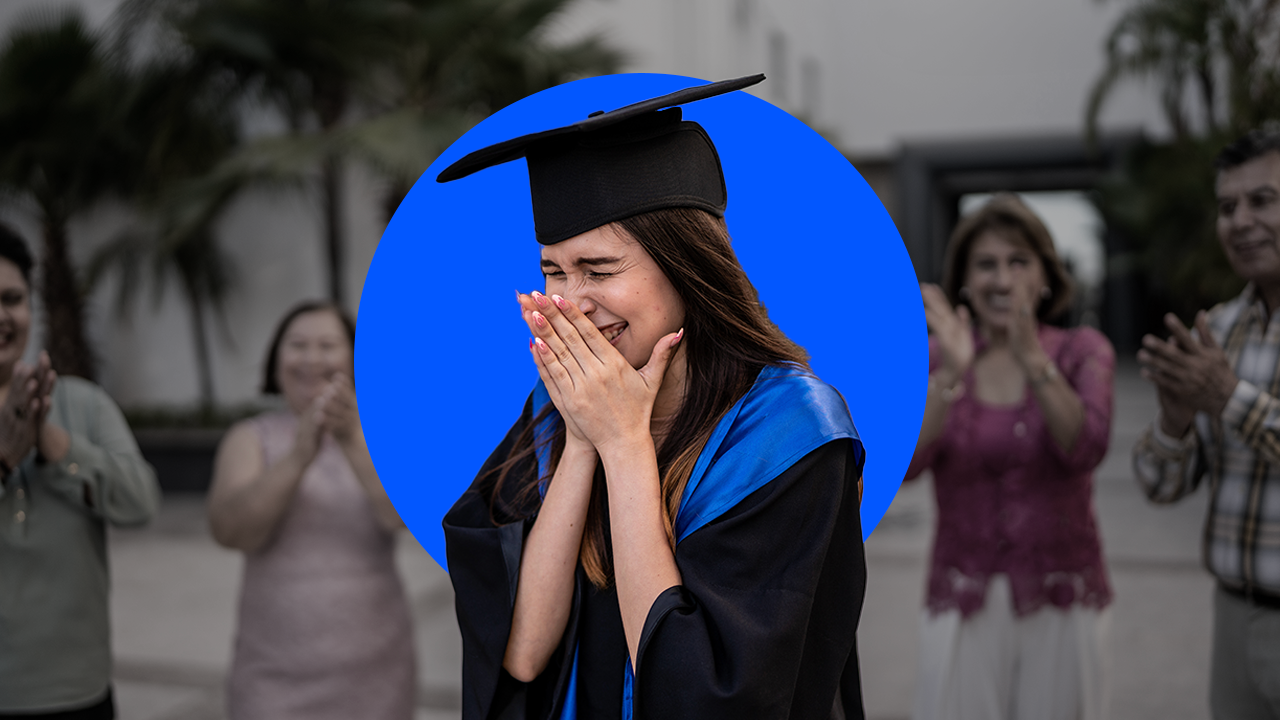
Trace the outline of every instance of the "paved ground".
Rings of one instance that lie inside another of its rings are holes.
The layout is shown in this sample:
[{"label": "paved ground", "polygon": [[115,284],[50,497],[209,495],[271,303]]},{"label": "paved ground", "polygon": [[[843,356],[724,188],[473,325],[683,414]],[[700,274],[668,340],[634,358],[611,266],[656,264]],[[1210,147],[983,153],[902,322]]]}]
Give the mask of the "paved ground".
[{"label": "paved ground", "polygon": [[[1201,720],[1207,717],[1207,681],[1212,583],[1199,564],[1199,537],[1206,499],[1203,495],[1172,507],[1152,507],[1139,493],[1128,469],[1129,451],[1142,427],[1154,413],[1154,397],[1130,366],[1119,373],[1111,452],[1098,474],[1096,501],[1116,597],[1111,620],[1111,716],[1117,720]],[[159,519],[145,530],[112,531],[113,618],[119,710],[123,720],[222,720],[222,689],[230,653],[240,569],[239,555],[216,547],[208,535],[201,497],[167,497]],[[927,480],[905,486],[868,543],[869,584],[859,640],[867,711],[872,720],[904,720],[908,717],[915,672],[916,633],[933,518],[931,491]],[[447,576],[406,533],[398,554],[414,611],[419,662],[418,720],[457,718],[460,690],[460,643],[453,613],[453,597]]]}]

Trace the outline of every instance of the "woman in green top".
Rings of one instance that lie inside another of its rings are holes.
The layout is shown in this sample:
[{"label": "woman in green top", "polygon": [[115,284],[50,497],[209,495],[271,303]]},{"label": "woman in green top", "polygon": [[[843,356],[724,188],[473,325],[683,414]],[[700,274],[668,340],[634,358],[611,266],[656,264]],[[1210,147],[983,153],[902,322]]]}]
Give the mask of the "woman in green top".
[{"label": "woman in green top", "polygon": [[158,506],[160,492],[152,469],[142,458],[121,412],[101,388],[77,377],[58,378],[43,351],[34,365],[20,362],[28,342],[31,323],[30,276],[33,262],[24,242],[12,231],[0,224],[0,719],[24,718],[92,720],[115,718],[110,686],[111,658],[109,642],[108,583],[105,542],[105,524],[138,525],[148,521]]}]

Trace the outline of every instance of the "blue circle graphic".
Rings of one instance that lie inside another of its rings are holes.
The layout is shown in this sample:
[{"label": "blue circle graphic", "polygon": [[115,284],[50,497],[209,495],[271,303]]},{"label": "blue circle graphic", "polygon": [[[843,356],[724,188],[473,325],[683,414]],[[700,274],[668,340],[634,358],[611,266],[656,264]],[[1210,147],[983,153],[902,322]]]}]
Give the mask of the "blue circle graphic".
[{"label": "blue circle graphic", "polygon": [[[361,296],[356,366],[360,413],[371,454],[386,491],[414,536],[439,564],[446,564],[441,520],[515,421],[538,377],[527,350],[528,331],[520,317],[514,292],[543,289],[525,162],[510,162],[446,184],[435,182],[438,172],[467,153],[515,136],[574,123],[596,110],[610,110],[706,81],[672,75],[624,74],[579,80],[538,93],[495,113],[452,145],[419,179],[388,225],[374,256]],[[727,222],[737,254],[772,319],[790,338],[808,350],[815,373],[843,393],[866,448],[865,493],[861,509],[864,537],[871,533],[897,492],[913,452],[921,424],[928,373],[927,335],[915,272],[897,230],[875,194],[840,152],[789,113],[741,91],[685,105],[684,118],[703,124],[721,156],[728,192]]]}]

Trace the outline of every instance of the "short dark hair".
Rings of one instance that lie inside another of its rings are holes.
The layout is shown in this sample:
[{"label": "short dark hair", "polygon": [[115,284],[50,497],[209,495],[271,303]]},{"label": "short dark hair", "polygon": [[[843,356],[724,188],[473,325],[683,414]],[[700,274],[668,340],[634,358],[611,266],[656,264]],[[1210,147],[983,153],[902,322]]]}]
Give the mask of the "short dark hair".
[{"label": "short dark hair", "polygon": [[7,225],[0,223],[0,257],[13,262],[19,269],[26,283],[30,286],[31,280],[31,273],[34,263],[33,259],[25,242],[18,234]]},{"label": "short dark hair", "polygon": [[964,284],[970,250],[976,239],[986,231],[996,231],[1024,241],[1038,256],[1043,266],[1050,293],[1048,297],[1041,300],[1036,311],[1037,318],[1042,321],[1051,320],[1061,315],[1069,308],[1073,292],[1073,281],[1057,255],[1050,232],[1036,213],[1014,194],[1002,193],[996,195],[984,205],[961,219],[954,231],[947,248],[941,287],[953,304],[968,304],[967,298],[961,297],[960,289]]},{"label": "short dark hair", "polygon": [[269,395],[279,395],[281,391],[276,374],[276,367],[279,355],[279,348],[285,333],[293,321],[302,315],[314,312],[330,312],[340,320],[352,350],[354,352],[355,332],[355,323],[345,310],[332,301],[322,300],[310,300],[298,304],[288,311],[275,329],[269,348],[264,369],[262,392]]},{"label": "short dark hair", "polygon": [[1214,163],[1215,169],[1220,171],[1234,168],[1270,152],[1280,152],[1280,122],[1270,121],[1250,131],[1223,148],[1219,153]]}]

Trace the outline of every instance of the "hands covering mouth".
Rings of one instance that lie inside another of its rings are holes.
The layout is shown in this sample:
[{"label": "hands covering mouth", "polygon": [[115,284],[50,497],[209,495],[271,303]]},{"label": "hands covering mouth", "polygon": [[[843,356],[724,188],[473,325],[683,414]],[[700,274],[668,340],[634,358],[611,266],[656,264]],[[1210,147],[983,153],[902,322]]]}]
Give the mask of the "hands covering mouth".
[{"label": "hands covering mouth", "polygon": [[553,403],[564,419],[567,432],[596,449],[602,458],[608,455],[607,447],[632,447],[633,442],[651,442],[649,416],[668,365],[683,334],[683,329],[660,338],[643,368],[634,368],[612,344],[629,326],[625,320],[598,327],[571,302],[557,295],[547,296],[535,291],[529,295],[517,294],[522,314],[533,336],[529,349]]}]

